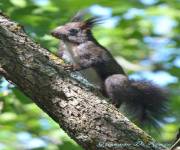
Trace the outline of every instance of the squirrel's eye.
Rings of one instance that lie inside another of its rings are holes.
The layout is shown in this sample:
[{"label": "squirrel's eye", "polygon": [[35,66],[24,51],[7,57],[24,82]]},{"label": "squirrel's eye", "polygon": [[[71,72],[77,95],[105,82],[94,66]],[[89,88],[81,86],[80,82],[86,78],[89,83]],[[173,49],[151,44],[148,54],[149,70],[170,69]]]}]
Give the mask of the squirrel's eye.
[{"label": "squirrel's eye", "polygon": [[70,29],[69,31],[70,35],[74,36],[75,35],[79,32],[78,31],[77,29]]}]

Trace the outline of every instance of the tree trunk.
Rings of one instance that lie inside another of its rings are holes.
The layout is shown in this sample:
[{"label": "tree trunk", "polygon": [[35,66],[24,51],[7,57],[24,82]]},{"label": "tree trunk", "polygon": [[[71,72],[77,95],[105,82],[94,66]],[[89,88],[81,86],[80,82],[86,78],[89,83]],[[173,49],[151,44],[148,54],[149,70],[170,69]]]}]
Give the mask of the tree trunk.
[{"label": "tree trunk", "polygon": [[65,72],[62,66],[63,61],[52,54],[45,49],[36,44],[30,39],[27,36],[24,32],[21,26],[9,20],[1,14],[0,17],[0,62],[1,72],[7,79],[12,81],[15,84],[28,96],[45,112],[59,124],[64,130],[71,137],[85,149],[88,150],[136,150],[165,150],[167,148],[157,142],[122,115],[115,107],[107,103],[104,98],[100,97],[98,93],[92,88],[88,88],[71,77],[70,77],[69,73]]}]

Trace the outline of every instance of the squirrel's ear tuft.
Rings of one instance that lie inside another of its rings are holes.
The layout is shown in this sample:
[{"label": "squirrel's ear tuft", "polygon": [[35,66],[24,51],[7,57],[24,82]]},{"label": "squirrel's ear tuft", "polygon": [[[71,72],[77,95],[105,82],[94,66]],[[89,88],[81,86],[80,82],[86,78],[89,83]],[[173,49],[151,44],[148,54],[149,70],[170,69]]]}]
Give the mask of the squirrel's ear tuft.
[{"label": "squirrel's ear tuft", "polygon": [[104,19],[100,17],[93,17],[88,19],[85,21],[86,28],[87,27],[91,28],[98,24],[100,24],[106,19]]},{"label": "squirrel's ear tuft", "polygon": [[88,10],[89,9],[83,9],[85,10],[81,10],[76,13],[75,16],[72,17],[71,22],[78,22],[83,21],[85,15],[87,14]]}]

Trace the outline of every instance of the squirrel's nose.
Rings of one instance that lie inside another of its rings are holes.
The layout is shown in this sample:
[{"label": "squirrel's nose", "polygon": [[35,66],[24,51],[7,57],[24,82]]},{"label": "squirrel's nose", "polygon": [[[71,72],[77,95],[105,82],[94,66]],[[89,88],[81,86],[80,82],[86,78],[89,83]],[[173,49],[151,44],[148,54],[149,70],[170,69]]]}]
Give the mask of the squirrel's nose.
[{"label": "squirrel's nose", "polygon": [[56,28],[52,31],[51,30],[51,35],[57,38],[60,36],[60,30],[61,32],[60,28],[61,30],[61,26],[60,26]]},{"label": "squirrel's nose", "polygon": [[56,31],[52,31],[51,34],[52,36],[59,39],[63,39],[66,38],[66,35],[59,32],[55,30]]},{"label": "squirrel's nose", "polygon": [[51,35],[55,37],[57,37],[58,33],[54,30],[52,32],[51,30]]}]

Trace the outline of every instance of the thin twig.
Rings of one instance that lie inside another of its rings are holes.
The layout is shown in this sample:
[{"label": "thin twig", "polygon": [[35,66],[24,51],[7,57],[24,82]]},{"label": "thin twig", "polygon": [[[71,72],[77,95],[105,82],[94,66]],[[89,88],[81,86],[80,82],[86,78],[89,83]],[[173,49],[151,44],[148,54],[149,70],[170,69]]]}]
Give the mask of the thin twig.
[{"label": "thin twig", "polygon": [[180,138],[171,146],[170,150],[174,150],[178,145],[179,143],[180,145]]},{"label": "thin twig", "polygon": [[9,74],[1,67],[0,68],[0,76],[5,77],[3,78],[7,78],[6,79],[9,83],[13,84],[13,82],[12,82]]},{"label": "thin twig", "polygon": [[0,75],[5,77],[8,76],[9,76],[7,72],[2,68],[0,66]]}]

